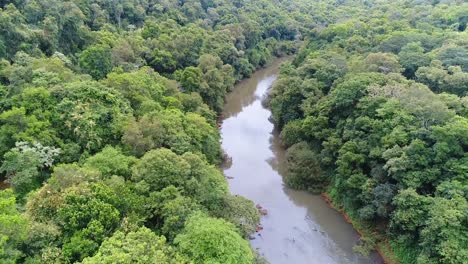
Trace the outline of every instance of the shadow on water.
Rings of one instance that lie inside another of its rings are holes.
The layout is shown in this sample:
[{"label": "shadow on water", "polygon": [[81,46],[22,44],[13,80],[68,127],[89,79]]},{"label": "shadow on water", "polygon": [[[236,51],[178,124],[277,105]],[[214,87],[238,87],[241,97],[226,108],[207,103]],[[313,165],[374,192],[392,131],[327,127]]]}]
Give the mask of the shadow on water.
[{"label": "shadow on water", "polygon": [[263,106],[261,100],[266,94],[277,77],[279,66],[284,59],[278,59],[269,66],[254,73],[251,78],[239,82],[234,89],[227,97],[227,101],[223,115],[224,119],[221,129],[224,150],[230,158],[230,166],[224,167],[224,172],[229,178],[229,186],[232,193],[242,195],[261,205],[268,210],[268,215],[262,217],[262,225],[264,229],[256,235],[256,239],[251,241],[252,247],[257,249],[271,263],[292,263],[296,264],[307,263],[356,263],[360,264],[369,263],[383,263],[376,255],[365,258],[353,252],[352,248],[359,237],[350,224],[346,223],[340,214],[328,206],[319,196],[308,193],[287,188],[283,183],[285,151],[280,144],[278,134],[270,120],[271,112]]}]

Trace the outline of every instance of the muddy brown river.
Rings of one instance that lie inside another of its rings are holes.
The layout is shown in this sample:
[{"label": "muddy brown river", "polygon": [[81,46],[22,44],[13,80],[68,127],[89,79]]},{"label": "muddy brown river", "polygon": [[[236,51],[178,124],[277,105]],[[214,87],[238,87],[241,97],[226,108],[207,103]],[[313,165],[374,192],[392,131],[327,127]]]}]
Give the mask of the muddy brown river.
[{"label": "muddy brown river", "polygon": [[268,215],[262,217],[261,224],[264,229],[254,235],[255,239],[251,241],[251,246],[256,249],[272,264],[303,264],[383,263],[376,254],[368,258],[363,257],[353,252],[352,248],[358,240],[358,235],[350,224],[346,223],[340,214],[328,206],[320,196],[293,190],[285,186],[283,179],[284,171],[282,166],[285,152],[279,143],[279,139],[273,125],[269,120],[271,112],[262,105],[262,100],[276,79],[282,59],[278,59],[268,67],[258,71],[250,78],[240,82],[228,96],[223,115],[224,119],[221,129],[223,141],[222,145],[225,152],[233,161],[223,170],[228,179],[231,192],[248,198],[268,210]]}]

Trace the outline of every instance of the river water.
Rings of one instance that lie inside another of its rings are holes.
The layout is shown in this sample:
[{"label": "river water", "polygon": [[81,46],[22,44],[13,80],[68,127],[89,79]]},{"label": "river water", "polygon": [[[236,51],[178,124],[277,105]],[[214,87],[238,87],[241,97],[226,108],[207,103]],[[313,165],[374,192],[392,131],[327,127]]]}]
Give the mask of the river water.
[{"label": "river water", "polygon": [[279,66],[282,60],[278,59],[267,68],[259,70],[251,77],[238,83],[232,92],[228,95],[223,115],[224,119],[221,129],[223,141],[222,145],[225,152],[233,160],[223,168],[228,180],[231,192],[248,198],[268,210],[268,214],[262,217],[261,224],[264,229],[254,235],[255,239],[251,241],[251,245],[272,264],[303,264],[383,263],[375,254],[369,258],[365,258],[353,252],[352,248],[358,240],[358,236],[350,224],[346,223],[340,214],[328,206],[320,196],[287,188],[283,182],[284,169],[283,164],[285,153],[284,149],[280,146],[278,136],[273,125],[269,120],[271,112],[262,105],[262,100],[277,77]]}]

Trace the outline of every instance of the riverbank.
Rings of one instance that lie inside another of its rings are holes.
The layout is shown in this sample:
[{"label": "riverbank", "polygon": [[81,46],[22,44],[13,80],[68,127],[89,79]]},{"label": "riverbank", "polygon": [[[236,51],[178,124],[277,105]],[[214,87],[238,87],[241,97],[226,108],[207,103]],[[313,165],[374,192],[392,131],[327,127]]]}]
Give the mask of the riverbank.
[{"label": "riverbank", "polygon": [[383,235],[378,233],[374,230],[370,229],[363,224],[358,220],[352,217],[343,209],[341,205],[337,205],[337,203],[333,200],[329,194],[324,192],[325,193],[321,193],[321,196],[329,206],[340,213],[343,217],[346,222],[352,225],[361,238],[366,237],[373,241],[377,241],[375,246],[375,250],[383,260],[385,264],[400,264],[398,258],[392,249],[387,239],[380,241]]}]

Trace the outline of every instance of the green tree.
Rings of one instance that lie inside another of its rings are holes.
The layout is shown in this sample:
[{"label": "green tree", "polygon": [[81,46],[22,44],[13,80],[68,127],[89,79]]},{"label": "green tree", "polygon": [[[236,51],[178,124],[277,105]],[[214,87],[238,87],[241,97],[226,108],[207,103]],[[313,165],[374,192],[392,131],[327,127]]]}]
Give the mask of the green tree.
[{"label": "green tree", "polygon": [[236,228],[231,224],[221,219],[211,218],[199,213],[195,213],[187,221],[183,232],[176,237],[175,242],[181,252],[187,255],[197,263],[253,263],[253,255],[249,245],[237,232]]},{"label": "green tree", "polygon": [[0,169],[0,171],[6,174],[7,180],[20,198],[22,198],[29,192],[39,187],[46,175],[45,174],[46,170],[52,166],[54,159],[60,152],[60,150],[52,147],[43,147],[40,143],[36,143],[31,146],[26,142],[17,142],[15,147],[5,154],[3,163]]},{"label": "green tree", "polygon": [[455,45],[446,45],[441,48],[438,52],[437,57],[440,61],[442,61],[444,66],[460,66],[465,72],[468,71],[468,56],[466,55],[467,51],[468,51],[466,47]]},{"label": "green tree", "polygon": [[98,170],[102,175],[102,176],[107,178],[112,176],[117,175],[129,178],[131,174],[131,168],[137,159],[133,157],[124,155],[121,151],[110,146],[106,146],[102,151],[98,153],[93,156],[88,158],[84,164],[84,167],[92,168]]},{"label": "green tree", "polygon": [[61,101],[56,107],[59,117],[55,125],[59,131],[62,139],[79,144],[82,150],[94,152],[108,144],[118,142],[127,123],[130,119],[132,111],[127,100],[117,91],[94,81],[89,81],[85,82],[75,82],[67,84],[60,89],[56,90],[56,96]]},{"label": "green tree", "polygon": [[22,152],[18,149],[14,149],[6,153],[4,157],[4,162],[0,168],[0,172],[7,174],[7,181],[19,196],[19,197],[23,197],[30,191],[35,189],[39,187],[41,182],[39,178],[40,174],[39,169],[40,164],[41,166],[40,158],[39,154],[32,151]]},{"label": "green tree", "polygon": [[173,57],[172,53],[169,52],[164,50],[155,49],[151,55],[152,59],[149,63],[157,72],[164,73],[169,73],[173,72],[176,68],[176,62]]},{"label": "green tree", "polygon": [[223,204],[223,200],[228,193],[228,189],[226,181],[220,170],[215,166],[208,163],[204,158],[205,157],[189,152],[182,154],[183,159],[190,165],[190,177],[192,178],[187,181],[186,194],[194,198],[207,208],[211,210],[218,209]]},{"label": "green tree", "polygon": [[171,185],[183,189],[183,194],[196,199],[209,208],[214,207],[220,203],[227,191],[227,187],[223,177],[219,170],[206,162],[202,157],[192,153],[185,153],[181,157],[170,150],[162,148],[147,152],[135,165],[132,169],[132,180],[138,183],[143,190],[148,191],[159,191]]},{"label": "green tree", "polygon": [[396,207],[395,211],[392,218],[391,226],[398,234],[398,229],[411,232],[414,234],[421,230],[419,229],[424,226],[424,222],[427,217],[428,209],[431,202],[431,199],[427,197],[419,195],[414,189],[406,189],[400,191],[395,198],[393,203]]},{"label": "green tree", "polygon": [[146,151],[160,147],[164,147],[169,148],[177,154],[182,154],[189,151],[202,154],[206,156],[210,162],[215,162],[219,160],[221,153],[219,146],[219,133],[215,127],[207,122],[205,118],[193,113],[184,114],[180,110],[174,109],[169,109],[161,111],[149,113],[143,116],[139,121],[130,123],[127,127],[122,140],[125,145],[137,156],[143,155]]},{"label": "green tree", "polygon": [[203,80],[202,72],[199,68],[191,66],[186,68],[181,72],[179,77],[178,77],[180,84],[181,82],[182,87],[185,92],[201,92],[201,87]]},{"label": "green tree", "polygon": [[403,70],[400,65],[398,61],[398,57],[392,54],[386,53],[371,53],[366,57],[365,61],[367,65],[368,71],[373,72],[377,72],[386,74],[391,73],[399,73]]},{"label": "green tree", "polygon": [[16,263],[19,261],[22,254],[19,248],[20,243],[26,239],[27,229],[28,222],[26,218],[17,211],[15,195],[12,190],[2,190],[0,193],[0,257],[4,263]]},{"label": "green tree", "polygon": [[64,231],[64,234],[67,239],[62,248],[64,256],[70,261],[79,261],[86,257],[94,255],[104,238],[111,235],[117,226],[120,219],[120,213],[113,204],[118,200],[118,194],[101,184],[95,184],[89,188],[83,188],[84,186],[67,189],[64,198],[63,203],[58,210],[57,219]]},{"label": "green tree", "polygon": [[0,58],[8,58],[10,59],[14,56],[21,46],[22,43],[28,39],[30,34],[29,29],[26,28],[24,15],[17,9],[13,3],[9,3],[9,4],[5,6],[1,5],[0,26],[1,24],[0,39]]},{"label": "green tree", "polygon": [[260,221],[260,215],[257,208],[256,209],[253,202],[241,196],[235,195],[226,195],[224,199],[223,203],[221,207],[215,211],[215,216],[222,218],[229,222],[233,223],[240,231],[243,237],[246,238],[250,235],[256,231],[256,228]]},{"label": "green tree", "polygon": [[287,77],[285,78],[280,78],[274,85],[274,91],[271,96],[270,104],[275,122],[278,126],[282,127],[289,122],[299,119],[303,117],[303,112],[301,108],[301,103],[305,98],[303,89],[302,80],[298,77]]},{"label": "green tree", "polygon": [[134,165],[132,172],[132,180],[146,186],[149,191],[159,191],[171,185],[178,187],[183,187],[188,179],[190,172],[190,165],[180,156],[167,149],[156,149],[148,152]]},{"label": "green tree", "polygon": [[118,231],[111,237],[103,242],[98,251],[93,257],[85,258],[81,263],[85,264],[102,263],[114,263],[118,259],[119,263],[128,264],[133,263],[137,263],[141,264],[146,263],[163,263],[178,264],[187,263],[186,259],[175,251],[173,248],[166,244],[166,240],[164,237],[158,236],[150,230],[144,227],[142,227],[137,230],[126,233]]},{"label": "green tree", "polygon": [[17,109],[16,107],[0,114],[0,122],[2,122],[0,129],[0,154],[6,153],[11,148],[15,146],[15,142],[25,141],[26,142],[41,142],[45,144],[54,144],[57,138],[57,132],[52,127],[49,121],[44,121],[38,120],[36,116],[26,114],[26,109],[22,107]]},{"label": "green tree", "polygon": [[177,90],[176,83],[161,76],[149,67],[143,67],[136,71],[125,73],[118,73],[114,72],[109,74],[106,79],[102,81],[107,87],[118,91],[127,99],[137,115],[140,116],[152,110],[160,110],[164,96],[172,93]]},{"label": "green tree", "polygon": [[112,56],[110,47],[103,45],[93,45],[84,50],[80,55],[79,60],[80,66],[84,72],[90,74],[93,78],[97,80],[102,79],[112,70]]},{"label": "green tree", "polygon": [[305,189],[315,192],[321,192],[327,183],[327,179],[324,176],[324,172],[322,172],[320,164],[317,158],[318,154],[314,152],[306,142],[300,142],[290,147],[287,152],[286,157],[286,164],[288,171],[288,176],[287,180],[288,184],[296,188]]},{"label": "green tree", "polygon": [[183,196],[178,189],[171,185],[158,192],[151,193],[149,198],[150,202],[151,217],[147,223],[155,227],[159,230],[171,241],[181,232],[188,217],[194,212],[203,208],[194,200],[192,198]]},{"label": "green tree", "polygon": [[468,237],[464,235],[468,233],[466,224],[467,218],[466,212],[468,205],[467,199],[459,195],[455,195],[449,199],[436,197],[428,212],[427,218],[424,229],[421,232],[422,255],[418,259],[419,264],[428,259],[435,261],[440,260],[445,263],[455,264],[464,262],[468,256],[468,250],[465,245],[468,245]]},{"label": "green tree", "polygon": [[429,56],[424,53],[424,49],[421,45],[421,43],[412,43],[408,43],[408,44],[402,48],[398,55],[400,64],[406,69],[404,73],[408,78],[413,78],[415,74],[419,67],[424,67],[429,65],[431,60]]},{"label": "green tree", "polygon": [[220,111],[224,102],[224,96],[232,87],[234,83],[234,70],[231,65],[225,64],[223,66],[223,61],[219,57],[208,54],[202,54],[199,59],[198,67],[202,72],[202,80],[204,81],[199,84],[199,92],[206,104],[216,111]]}]

